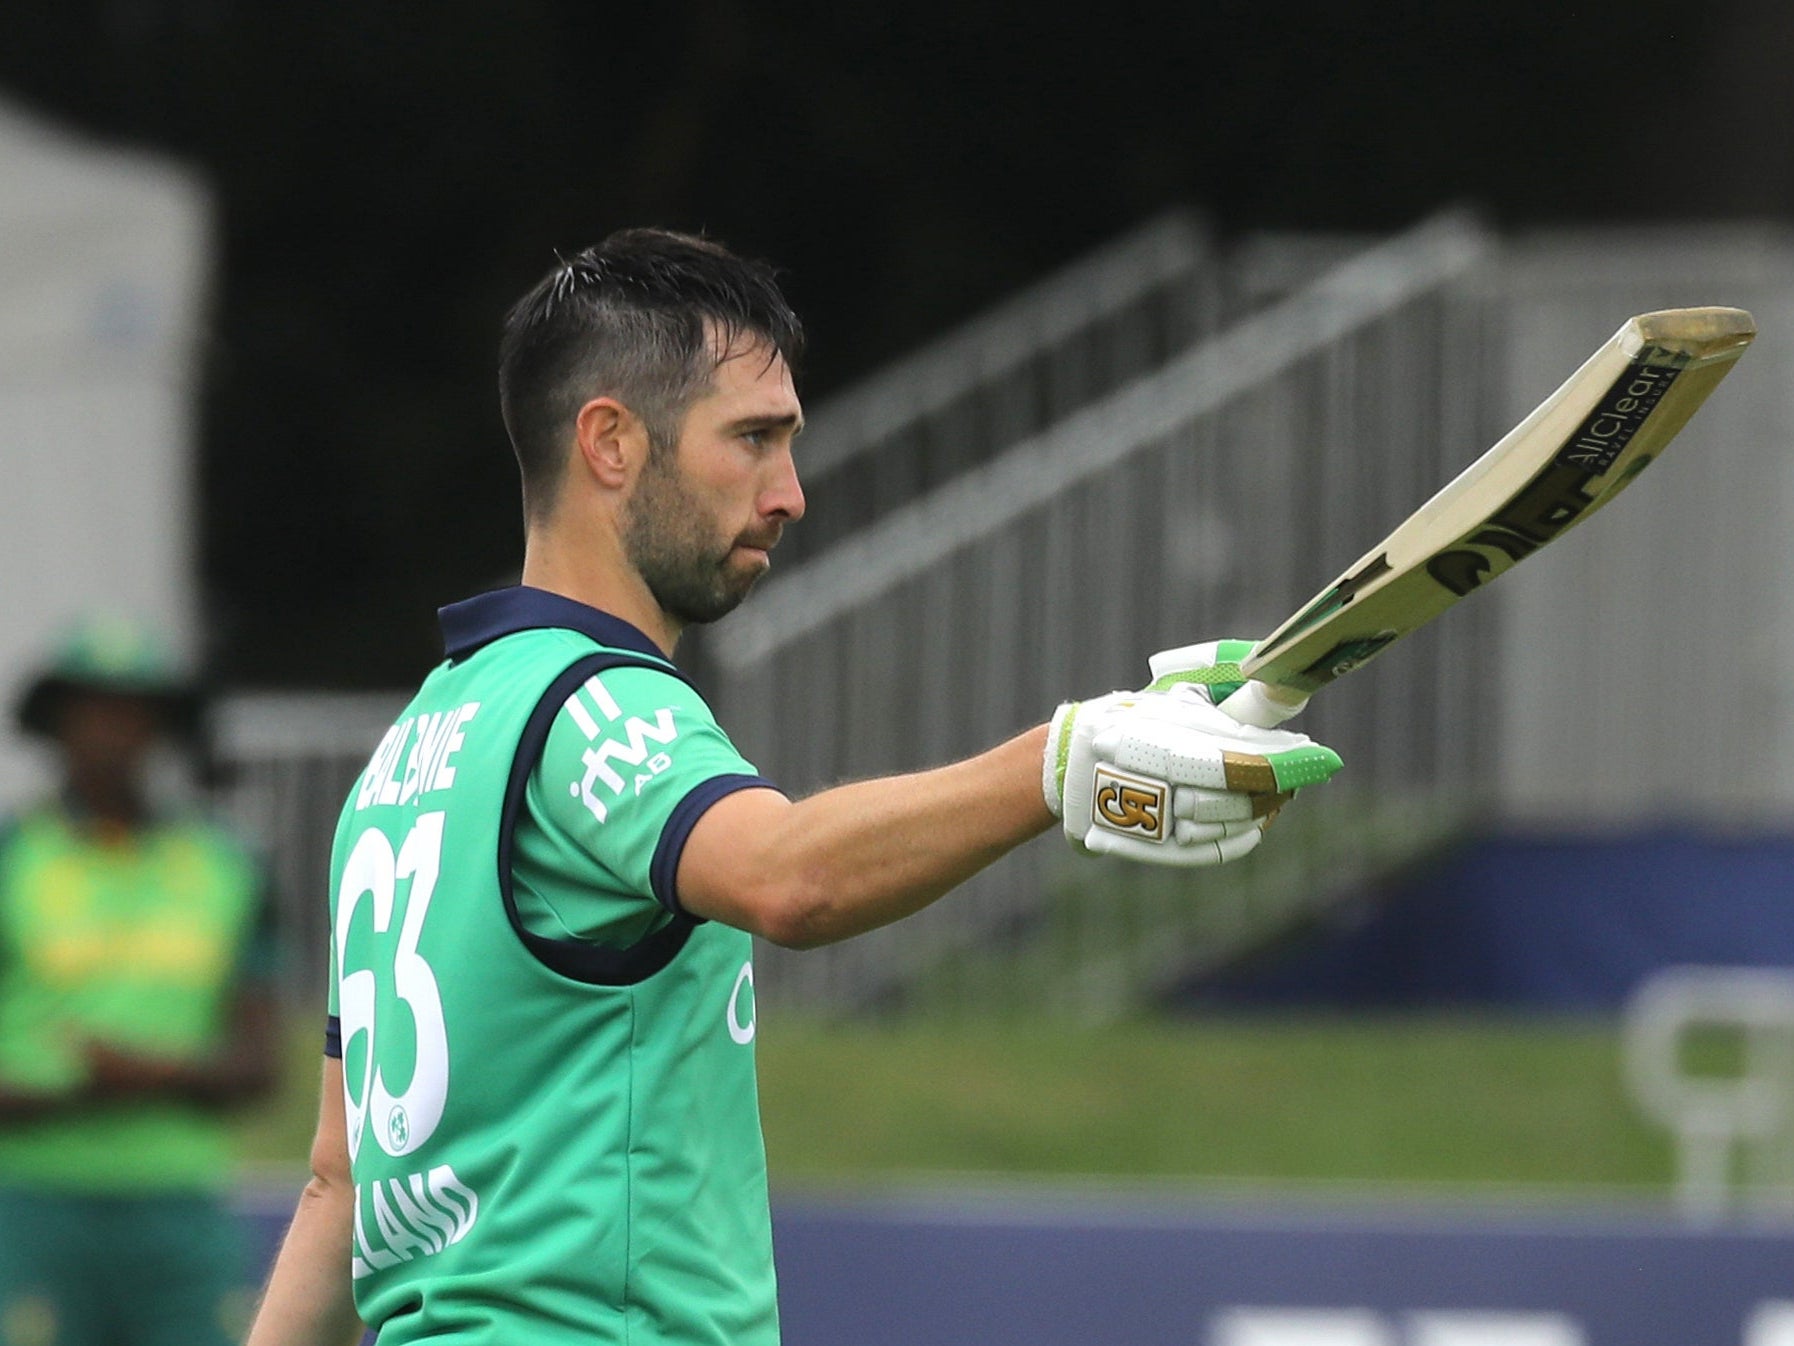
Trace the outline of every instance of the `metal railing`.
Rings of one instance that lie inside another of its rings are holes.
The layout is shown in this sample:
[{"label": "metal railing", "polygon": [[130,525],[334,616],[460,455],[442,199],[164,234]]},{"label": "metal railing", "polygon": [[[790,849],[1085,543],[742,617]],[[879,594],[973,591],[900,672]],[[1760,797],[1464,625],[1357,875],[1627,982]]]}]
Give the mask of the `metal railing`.
[{"label": "metal railing", "polygon": [[339,814],[350,787],[366,767],[375,746],[407,699],[406,694],[258,693],[228,697],[216,708],[213,727],[221,773],[218,800],[223,815],[259,845],[278,907],[281,941],[288,955],[281,966],[286,1001],[301,1011],[322,1013],[328,947],[330,851]]},{"label": "metal railing", "polygon": [[793,529],[780,550],[783,564],[812,555],[1159,365],[1214,329],[1220,320],[1217,272],[1205,231],[1188,213],[1170,212],[1151,221],[813,409],[802,443],[801,464],[814,504],[802,528]]},{"label": "metal railing", "polygon": [[[946,762],[1044,718],[1060,698],[1141,684],[1148,652],[1204,636],[1263,633],[1466,463],[1488,439],[1491,347],[1474,282],[1491,244],[1471,222],[1450,216],[1364,252],[1303,290],[890,515],[770,584],[709,639],[721,720],[766,774],[799,792],[840,780]],[[1031,934],[1052,934],[1045,893],[1137,887],[1154,920],[1109,919],[1076,961],[1035,971],[1099,1014],[1124,1007],[1171,967],[1201,955],[1219,908],[1279,911],[1389,861],[1379,838],[1428,836],[1462,801],[1484,756],[1475,668],[1488,654],[1473,607],[1446,645],[1423,635],[1387,657],[1378,677],[1342,684],[1309,714],[1308,727],[1343,752],[1352,784],[1323,791],[1298,835],[1205,885],[1216,897],[1163,900],[1164,883],[1069,859],[1062,841],[1047,837],[1007,858],[922,915],[858,940],[796,957],[765,950],[767,995],[843,1008],[907,998],[972,951],[983,992],[999,996],[1029,974]],[[956,1001],[980,991],[961,982]]]}]

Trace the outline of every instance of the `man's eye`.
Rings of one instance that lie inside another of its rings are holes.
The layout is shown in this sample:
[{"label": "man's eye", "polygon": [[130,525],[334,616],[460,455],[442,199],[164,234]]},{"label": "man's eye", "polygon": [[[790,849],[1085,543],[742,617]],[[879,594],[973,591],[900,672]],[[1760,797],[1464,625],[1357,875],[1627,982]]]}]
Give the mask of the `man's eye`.
[{"label": "man's eye", "polygon": [[765,443],[768,431],[761,429],[754,429],[743,432],[742,438],[751,444],[757,447]]}]

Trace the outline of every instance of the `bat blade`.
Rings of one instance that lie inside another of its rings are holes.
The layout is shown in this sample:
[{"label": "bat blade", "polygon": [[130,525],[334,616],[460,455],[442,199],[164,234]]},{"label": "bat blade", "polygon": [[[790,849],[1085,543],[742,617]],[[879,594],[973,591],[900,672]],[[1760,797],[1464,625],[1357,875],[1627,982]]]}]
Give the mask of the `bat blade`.
[{"label": "bat blade", "polygon": [[1663,450],[1726,375],[1757,333],[1753,317],[1740,309],[1712,307],[1660,311],[1631,318],[1562,385],[1502,439],[1258,645],[1241,664],[1246,676],[1266,684],[1274,697],[1294,702],[1357,667],[1552,541],[1614,498]]}]

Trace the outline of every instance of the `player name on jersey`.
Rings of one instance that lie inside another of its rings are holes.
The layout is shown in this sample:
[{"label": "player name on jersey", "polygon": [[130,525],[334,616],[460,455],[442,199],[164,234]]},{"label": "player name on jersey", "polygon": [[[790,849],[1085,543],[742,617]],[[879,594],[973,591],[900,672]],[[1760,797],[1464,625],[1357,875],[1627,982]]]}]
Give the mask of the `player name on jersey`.
[{"label": "player name on jersey", "polygon": [[[448,711],[409,717],[392,726],[380,742],[364,774],[355,798],[357,812],[375,804],[407,804],[425,793],[452,787],[456,774],[450,759],[463,746],[465,727],[478,711],[480,702],[469,702]],[[405,761],[402,775],[399,770],[401,758]]]}]

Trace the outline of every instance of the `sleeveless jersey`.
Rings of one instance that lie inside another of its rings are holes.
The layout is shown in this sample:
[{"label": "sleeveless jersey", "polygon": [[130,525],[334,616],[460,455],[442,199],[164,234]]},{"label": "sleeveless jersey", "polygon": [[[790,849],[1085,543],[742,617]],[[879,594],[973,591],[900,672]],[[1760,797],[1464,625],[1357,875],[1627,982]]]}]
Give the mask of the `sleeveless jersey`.
[{"label": "sleeveless jersey", "polygon": [[[778,1336],[764,1161],[754,1074],[751,943],[747,934],[687,917],[670,889],[677,848],[707,802],[759,778],[695,779],[652,839],[655,854],[617,871],[655,874],[638,899],[665,916],[629,948],[539,934],[520,918],[512,879],[514,838],[535,765],[557,717],[589,725],[595,827],[653,781],[679,778],[681,731],[721,735],[677,672],[633,628],[569,600],[531,590],[508,590],[444,610],[451,658],[430,675],[377,750],[342,810],[332,861],[333,986],[355,1193],[352,1266],[358,1309],[386,1346],[413,1342],[773,1346]],[[659,685],[667,705],[629,704],[609,684],[643,695]]]}]

